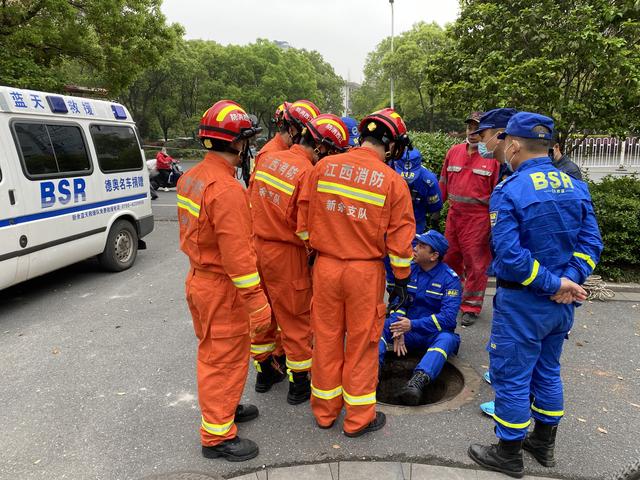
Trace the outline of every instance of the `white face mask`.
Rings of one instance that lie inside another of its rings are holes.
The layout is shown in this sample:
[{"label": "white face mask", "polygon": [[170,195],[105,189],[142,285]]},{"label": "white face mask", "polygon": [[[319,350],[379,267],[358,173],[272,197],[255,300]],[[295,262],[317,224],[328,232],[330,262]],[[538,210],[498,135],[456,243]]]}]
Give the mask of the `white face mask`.
[{"label": "white face mask", "polygon": [[482,158],[488,158],[486,159],[494,158],[494,152],[493,150],[489,151],[487,147],[487,144],[497,136],[500,132],[498,132],[492,136],[487,142],[479,142],[478,145],[478,152]]},{"label": "white face mask", "polygon": [[508,151],[511,146],[513,146],[513,142],[505,148],[505,155],[506,163],[507,167],[510,172],[514,172],[514,168],[513,167],[512,162],[517,153],[518,152],[514,152],[510,159],[508,156]]}]

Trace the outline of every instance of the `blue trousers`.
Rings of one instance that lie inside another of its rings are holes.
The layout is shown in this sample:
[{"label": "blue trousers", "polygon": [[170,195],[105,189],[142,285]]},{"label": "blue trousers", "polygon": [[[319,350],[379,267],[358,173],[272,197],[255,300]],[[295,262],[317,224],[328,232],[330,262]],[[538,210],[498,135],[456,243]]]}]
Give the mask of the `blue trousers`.
[{"label": "blue trousers", "polygon": [[498,288],[494,301],[494,310],[490,341],[487,347],[490,360],[490,374],[495,396],[495,410],[496,434],[498,438],[508,441],[524,439],[532,416],[542,423],[556,425],[564,414],[563,389],[560,373],[560,360],[563,344],[573,323],[574,306],[558,304],[545,297],[539,296],[530,291]]},{"label": "blue trousers", "polygon": [[[444,331],[425,336],[410,331],[405,334],[405,344],[409,352],[414,351],[426,351],[422,358],[413,371],[422,371],[426,373],[432,381],[436,379],[450,355],[457,354],[460,343],[460,336],[452,332]],[[389,317],[385,322],[382,338],[379,343],[379,357],[380,367],[383,364],[386,351],[386,345],[393,345],[392,334],[390,330],[391,319]]]}]

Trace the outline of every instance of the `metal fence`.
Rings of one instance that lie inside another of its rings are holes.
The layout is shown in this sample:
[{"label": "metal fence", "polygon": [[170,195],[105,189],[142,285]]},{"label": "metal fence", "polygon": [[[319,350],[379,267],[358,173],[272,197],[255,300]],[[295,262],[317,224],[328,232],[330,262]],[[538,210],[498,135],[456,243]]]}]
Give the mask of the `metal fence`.
[{"label": "metal fence", "polygon": [[636,137],[630,137],[625,139],[607,138],[587,138],[581,142],[577,139],[569,139],[565,148],[567,151],[571,150],[570,156],[573,161],[581,167],[587,168],[594,167],[606,167],[624,169],[640,167],[640,138]]}]

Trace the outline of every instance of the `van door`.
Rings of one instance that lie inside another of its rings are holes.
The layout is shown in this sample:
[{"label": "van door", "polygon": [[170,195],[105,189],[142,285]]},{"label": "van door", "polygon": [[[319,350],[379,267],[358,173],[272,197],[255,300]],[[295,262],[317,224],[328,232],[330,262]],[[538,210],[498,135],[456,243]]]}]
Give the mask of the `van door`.
[{"label": "van door", "polygon": [[16,167],[17,155],[13,150],[13,143],[7,126],[0,116],[0,289],[2,289],[25,280],[28,273],[28,255],[24,255],[25,251],[27,235],[27,225],[21,221],[25,213],[25,199],[20,196]]}]

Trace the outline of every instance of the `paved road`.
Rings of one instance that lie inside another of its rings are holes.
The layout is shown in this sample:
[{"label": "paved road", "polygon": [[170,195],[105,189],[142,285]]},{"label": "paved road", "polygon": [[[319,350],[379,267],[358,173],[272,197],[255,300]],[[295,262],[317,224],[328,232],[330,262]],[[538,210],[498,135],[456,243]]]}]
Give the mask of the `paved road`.
[{"label": "paved road", "polygon": [[[164,472],[191,471],[230,477],[259,469],[262,465],[285,466],[300,463],[372,459],[472,468],[472,464],[465,452],[470,441],[492,442],[492,423],[479,412],[476,403],[492,398],[489,386],[483,384],[470,402],[455,411],[435,413],[390,412],[388,426],[378,433],[358,439],[344,438],[338,425],[328,431],[316,429],[307,404],[294,407],[285,403],[286,386],[283,382],[266,395],[254,393],[252,372],[243,399],[260,405],[260,419],[241,426],[240,433],[258,441],[262,455],[244,464],[205,460],[200,456],[195,376],[195,339],[183,295],[183,279],[188,265],[178,249],[175,207],[161,207],[176,201],[174,192],[161,192],[161,198],[153,203],[158,219],[155,231],[147,238],[149,249],[140,253],[134,268],[116,275],[100,272],[95,261],[87,261],[0,292],[0,463],[0,479],[135,479]],[[597,479],[640,456],[640,307],[630,301],[588,305],[580,309],[563,359],[568,413],[558,434],[558,468],[545,470],[527,456],[527,473],[571,479]],[[478,325],[461,331],[463,339],[460,358],[481,374],[488,358],[484,349],[488,332],[491,304],[490,299]]]}]

